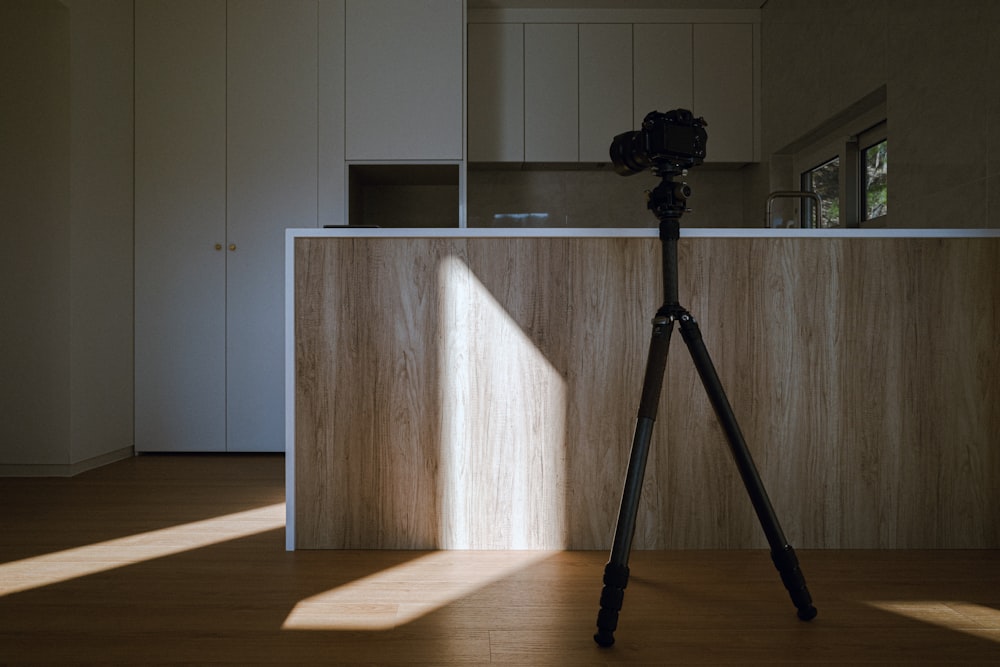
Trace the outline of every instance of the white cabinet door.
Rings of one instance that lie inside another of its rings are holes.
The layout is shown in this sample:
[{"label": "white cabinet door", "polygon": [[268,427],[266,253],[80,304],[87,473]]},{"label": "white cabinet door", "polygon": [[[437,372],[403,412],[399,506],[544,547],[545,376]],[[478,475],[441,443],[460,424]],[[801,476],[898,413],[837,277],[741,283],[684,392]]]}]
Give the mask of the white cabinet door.
[{"label": "white cabinet door", "polygon": [[346,0],[346,159],[351,160],[461,160],[463,156],[463,49],[464,17],[463,0]]},{"label": "white cabinet door", "polygon": [[749,24],[699,24],[694,27],[694,90],[693,101],[695,114],[704,117],[708,125],[707,162],[748,162],[754,160],[753,57],[753,26]]},{"label": "white cabinet door", "polygon": [[138,0],[135,5],[135,445],[137,451],[221,451],[225,449],[225,324],[226,114],[226,0]]},{"label": "white cabinet door", "polygon": [[467,115],[468,135],[468,160],[482,162],[522,162],[524,158],[524,29],[522,23],[506,24],[469,24],[468,29],[468,111]]},{"label": "white cabinet door", "polygon": [[227,363],[227,451],[282,451],[284,447],[284,229],[317,226],[317,33],[315,0],[241,0],[229,4],[227,45],[228,60],[227,263]]},{"label": "white cabinet door", "polygon": [[139,0],[136,4],[136,172],[136,328],[136,447],[138,451],[280,451],[284,450],[283,291],[284,228],[317,225],[317,0],[238,0],[178,1]]},{"label": "white cabinet door", "polygon": [[[470,161],[601,162],[608,160],[607,148],[615,134],[638,128],[649,111],[665,112],[677,108],[689,109],[708,121],[708,162],[745,162],[754,160],[755,135],[753,26],[749,24],[649,24],[524,24],[504,24],[475,24],[469,26],[469,157]],[[523,122],[523,155],[516,139]],[[523,64],[523,92],[518,86]]]},{"label": "white cabinet door", "polygon": [[578,140],[579,135],[578,94],[578,28],[576,24],[526,24],[524,28],[525,52],[525,160],[529,162],[574,162],[579,159]]},{"label": "white cabinet door", "polygon": [[639,128],[644,117],[651,111],[665,112],[677,108],[690,109],[697,115],[703,115],[702,111],[693,108],[693,78],[692,65],[693,59],[692,28],[691,24],[635,24],[634,29],[633,62],[634,74],[634,130]]},{"label": "white cabinet door", "polygon": [[579,29],[579,161],[584,162],[607,162],[609,158],[609,147],[614,136],[633,129],[632,26],[628,24],[580,24]]}]

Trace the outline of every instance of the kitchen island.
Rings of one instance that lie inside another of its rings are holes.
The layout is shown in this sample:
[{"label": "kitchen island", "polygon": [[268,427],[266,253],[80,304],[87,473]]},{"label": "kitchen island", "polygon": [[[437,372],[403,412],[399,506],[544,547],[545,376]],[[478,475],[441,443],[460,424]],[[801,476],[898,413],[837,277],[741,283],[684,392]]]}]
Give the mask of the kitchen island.
[{"label": "kitchen island", "polygon": [[[287,543],[288,549],[605,549],[610,546],[634,427],[653,315],[663,301],[658,231],[574,229],[362,229],[288,230],[286,251]],[[1000,233],[987,230],[816,230],[684,229],[679,244],[680,301],[696,319],[784,530],[796,548],[1000,548]],[[679,334],[673,341],[637,522],[635,549],[758,548],[766,545],[719,426]]]}]

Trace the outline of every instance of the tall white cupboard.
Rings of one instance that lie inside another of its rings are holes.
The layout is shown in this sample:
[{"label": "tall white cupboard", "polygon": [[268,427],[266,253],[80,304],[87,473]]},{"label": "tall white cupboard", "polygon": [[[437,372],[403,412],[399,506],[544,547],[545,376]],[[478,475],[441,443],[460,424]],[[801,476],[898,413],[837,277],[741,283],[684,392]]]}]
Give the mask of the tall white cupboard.
[{"label": "tall white cupboard", "polygon": [[137,0],[135,10],[135,393],[136,451],[280,451],[284,449],[283,294],[283,229],[317,225],[317,0]]}]

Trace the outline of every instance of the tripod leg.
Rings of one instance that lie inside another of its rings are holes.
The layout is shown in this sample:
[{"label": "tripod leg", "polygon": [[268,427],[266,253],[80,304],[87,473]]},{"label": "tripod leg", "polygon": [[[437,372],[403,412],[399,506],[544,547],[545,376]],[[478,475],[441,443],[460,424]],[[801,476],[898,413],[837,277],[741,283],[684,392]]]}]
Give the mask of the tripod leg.
[{"label": "tripod leg", "polygon": [[653,426],[656,416],[664,375],[670,339],[673,328],[673,319],[658,314],[653,321],[653,329],[639,409],[611,554],[605,569],[597,625],[598,630],[593,639],[601,646],[606,647],[613,645],[615,631],[629,575],[628,560],[634,534],[638,507]]},{"label": "tripod leg", "polygon": [[787,542],[717,374],[703,341],[699,326],[689,314],[685,313],[679,318],[681,334],[688,348],[710,400],[726,435],[731,452],[771,549],[771,558],[796,609],[799,618],[806,621],[811,620],[817,614],[793,549]]}]

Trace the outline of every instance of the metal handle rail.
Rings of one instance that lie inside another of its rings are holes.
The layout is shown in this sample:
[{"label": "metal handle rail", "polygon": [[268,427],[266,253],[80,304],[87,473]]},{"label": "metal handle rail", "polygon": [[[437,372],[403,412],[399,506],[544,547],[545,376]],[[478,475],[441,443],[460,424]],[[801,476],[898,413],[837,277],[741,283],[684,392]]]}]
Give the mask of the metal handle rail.
[{"label": "metal handle rail", "polygon": [[817,212],[817,224],[813,226],[811,216],[801,227],[814,228],[821,226],[822,208],[822,199],[819,194],[809,191],[776,191],[769,194],[766,204],[765,228],[771,228],[772,214],[772,205],[774,200],[780,198],[812,199],[815,204]]}]

